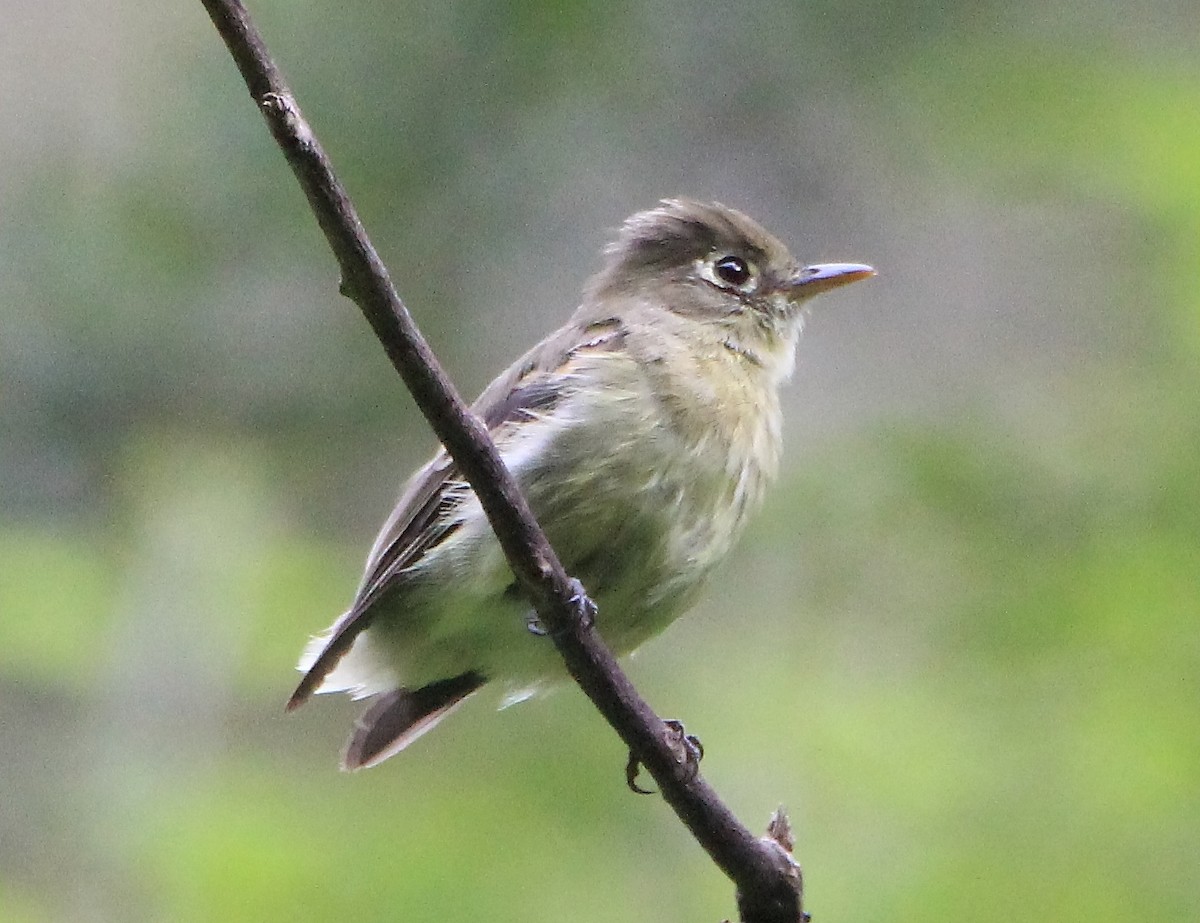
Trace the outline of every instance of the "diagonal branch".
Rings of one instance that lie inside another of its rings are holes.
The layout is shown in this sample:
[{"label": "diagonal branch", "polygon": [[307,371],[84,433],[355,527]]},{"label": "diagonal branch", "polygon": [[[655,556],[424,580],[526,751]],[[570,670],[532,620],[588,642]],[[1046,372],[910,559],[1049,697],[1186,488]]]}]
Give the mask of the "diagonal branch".
[{"label": "diagonal branch", "polygon": [[663,796],[714,861],[737,885],[741,919],[755,923],[794,923],[802,918],[800,875],[787,850],[773,838],[758,839],[744,827],[692,767],[679,757],[678,742],[637,692],[589,622],[576,582],[567,575],[480,420],[471,413],[441,368],[395,290],[348,197],[240,0],[202,0],[238,67],[253,98],[293,170],[342,270],[341,291],[359,306],[427,420],[477,494],[511,567],[560,653],[569,672],[659,786]]}]

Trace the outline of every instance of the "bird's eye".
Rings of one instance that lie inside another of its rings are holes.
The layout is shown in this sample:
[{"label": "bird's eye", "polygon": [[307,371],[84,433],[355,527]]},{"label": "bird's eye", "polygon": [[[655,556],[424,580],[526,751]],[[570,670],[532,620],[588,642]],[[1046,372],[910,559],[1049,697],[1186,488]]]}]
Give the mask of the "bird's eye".
[{"label": "bird's eye", "polygon": [[713,265],[713,272],[720,281],[730,286],[740,287],[746,284],[751,277],[751,268],[745,260],[735,255],[728,255],[717,260]]}]

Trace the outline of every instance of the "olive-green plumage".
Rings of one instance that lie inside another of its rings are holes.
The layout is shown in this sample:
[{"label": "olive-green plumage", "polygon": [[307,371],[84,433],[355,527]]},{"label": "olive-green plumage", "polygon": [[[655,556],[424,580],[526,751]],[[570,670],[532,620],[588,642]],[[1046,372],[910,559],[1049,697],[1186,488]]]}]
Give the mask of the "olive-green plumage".
[{"label": "olive-green plumage", "polygon": [[[628,652],[667,625],[690,605],[705,576],[725,556],[776,471],[780,449],[779,386],[791,372],[804,301],[816,293],[872,274],[870,267],[843,263],[800,268],[782,244],[749,218],[721,205],[671,199],[627,220],[572,319],[494,380],[474,404],[568,572],[579,578],[597,605],[599,632],[616,652]],[[311,643],[299,666],[306,674],[289,705],[294,708],[314,692],[343,691],[376,698],[356,727],[343,763],[348,769],[374,764],[397,752],[490,679],[502,682],[513,697],[562,671],[555,649],[529,629],[531,616],[476,498],[442,451],[413,476],[373,547],[354,604],[325,634]]]}]

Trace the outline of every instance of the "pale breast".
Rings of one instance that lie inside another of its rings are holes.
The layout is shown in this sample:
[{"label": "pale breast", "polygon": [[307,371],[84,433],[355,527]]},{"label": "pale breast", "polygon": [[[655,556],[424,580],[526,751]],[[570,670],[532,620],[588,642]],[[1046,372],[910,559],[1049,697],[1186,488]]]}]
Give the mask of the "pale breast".
[{"label": "pale breast", "polygon": [[[691,601],[700,582],[729,551],[776,469],[779,451],[779,409],[774,389],[750,378],[742,365],[718,353],[707,361],[688,355],[686,367],[634,360],[627,354],[602,354],[579,366],[580,385],[575,394],[556,409],[556,436],[534,453],[514,452],[514,460],[529,461],[517,471],[534,509],[564,563],[609,609],[603,634],[619,650],[635,645],[679,614]],[[664,381],[677,371],[683,378]]]}]

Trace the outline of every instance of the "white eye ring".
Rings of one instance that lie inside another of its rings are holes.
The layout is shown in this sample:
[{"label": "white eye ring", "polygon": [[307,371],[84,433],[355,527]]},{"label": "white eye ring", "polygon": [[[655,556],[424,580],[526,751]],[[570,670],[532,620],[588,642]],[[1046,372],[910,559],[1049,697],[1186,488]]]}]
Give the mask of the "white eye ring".
[{"label": "white eye ring", "polygon": [[748,293],[754,290],[759,279],[755,265],[737,254],[723,254],[704,261],[699,266],[700,275],[713,285],[722,289],[743,293]]}]

